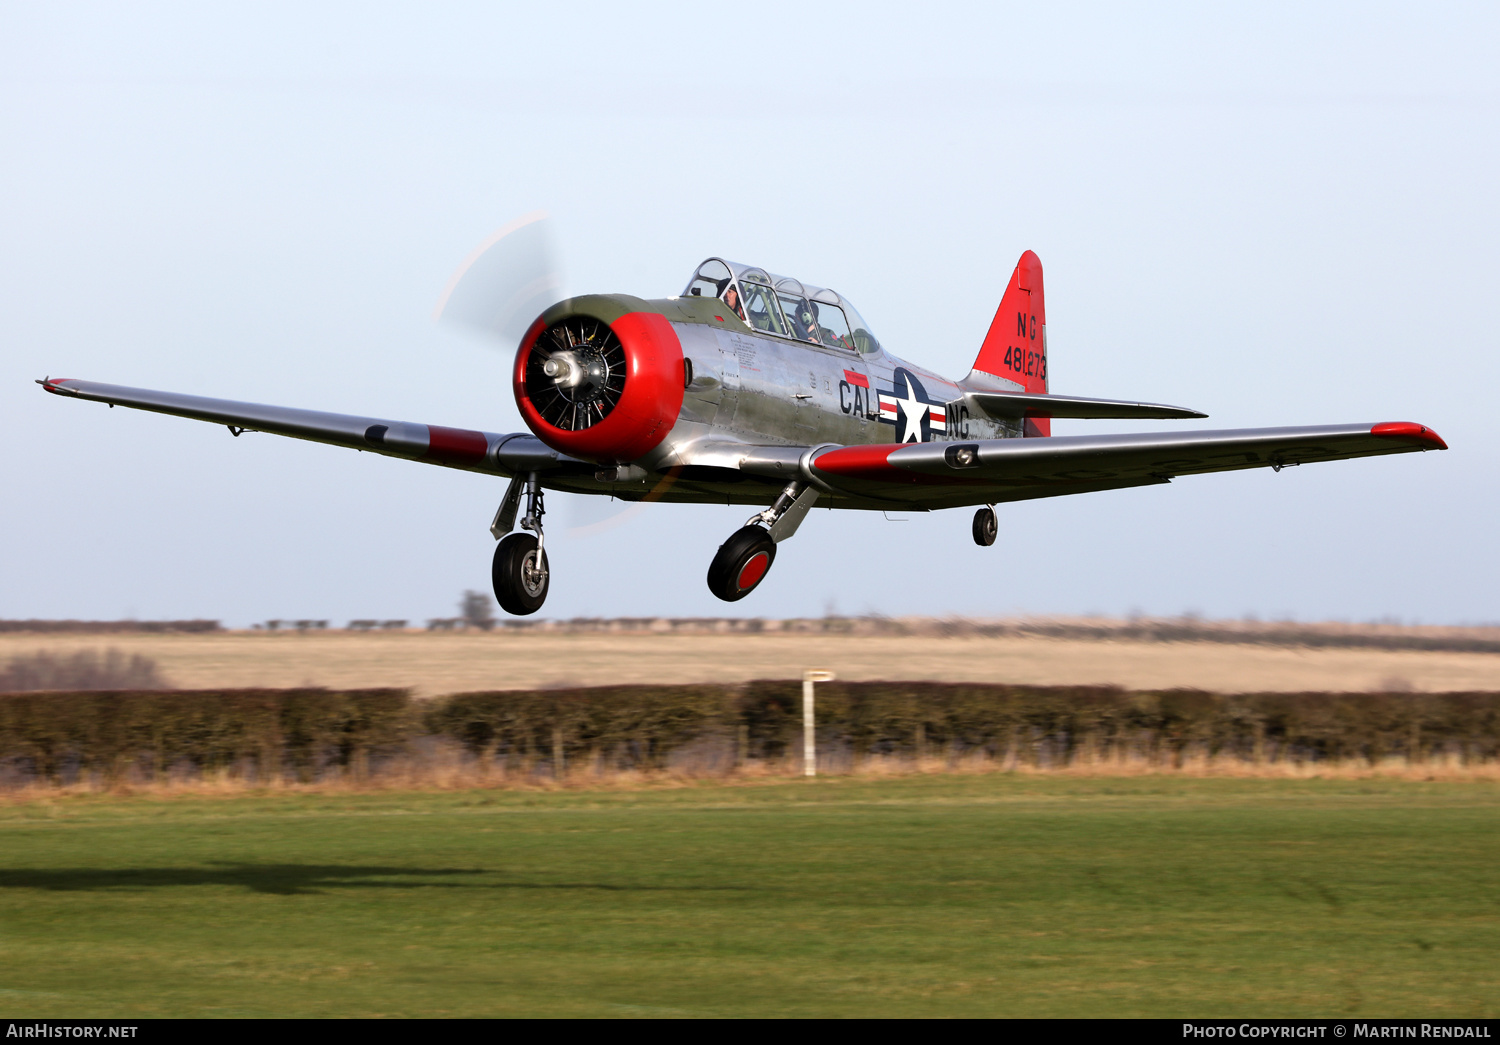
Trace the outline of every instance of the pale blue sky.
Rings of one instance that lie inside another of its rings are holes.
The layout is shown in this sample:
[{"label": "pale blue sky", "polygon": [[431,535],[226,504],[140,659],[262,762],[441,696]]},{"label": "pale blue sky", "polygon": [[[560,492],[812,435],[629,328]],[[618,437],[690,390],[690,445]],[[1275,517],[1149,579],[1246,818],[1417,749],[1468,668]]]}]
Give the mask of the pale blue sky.
[{"label": "pale blue sky", "polygon": [[[957,377],[967,370],[1018,254],[1034,248],[1045,263],[1053,390],[1184,404],[1210,413],[1207,427],[1412,419],[1434,426],[1451,452],[1178,480],[1173,486],[1004,506],[998,546],[974,548],[966,510],[888,521],[877,514],[816,513],[782,550],[770,578],[736,615],[1149,612],[1457,622],[1500,620],[1496,565],[1497,205],[1500,16],[1491,5],[949,5],[299,5],[0,5],[0,437],[4,437],[0,617],[403,618],[451,614],[463,588],[487,588],[497,481],[330,448],[46,397],[29,381],[47,374],[501,431],[521,429],[508,385],[508,356],[429,320],[452,269],[493,230],[533,208],[554,213],[570,290],[676,294],[700,258],[718,253],[834,287],[851,298],[894,351]],[[654,507],[603,535],[570,538],[567,525],[599,518],[555,495],[548,541],[555,573],[548,616],[722,613],[702,581],[709,558],[746,509]],[[1059,432],[1122,429],[1120,422],[1069,422]]]}]

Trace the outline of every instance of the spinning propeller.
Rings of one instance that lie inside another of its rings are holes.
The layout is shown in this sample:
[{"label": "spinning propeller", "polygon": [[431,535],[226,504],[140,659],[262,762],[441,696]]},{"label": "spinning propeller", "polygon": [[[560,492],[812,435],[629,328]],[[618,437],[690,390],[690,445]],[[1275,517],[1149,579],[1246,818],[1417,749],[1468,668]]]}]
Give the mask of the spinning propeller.
[{"label": "spinning propeller", "polygon": [[544,211],[531,212],[503,227],[477,248],[461,265],[450,280],[434,312],[434,319],[444,324],[469,329],[503,345],[507,350],[519,343],[531,322],[561,297],[562,281],[557,263],[551,219]]},{"label": "spinning propeller", "polygon": [[[545,211],[534,211],[515,220],[494,233],[461,264],[448,283],[434,312],[435,321],[479,335],[507,353],[516,347],[539,315],[564,295],[551,218]],[[532,348],[525,369],[526,392],[547,423],[566,431],[582,431],[604,420],[619,402],[627,380],[624,348],[607,323],[577,315],[563,320],[544,331]],[[584,536],[610,529],[642,510],[642,503],[615,502],[618,509],[606,517],[571,528],[575,535]]]}]

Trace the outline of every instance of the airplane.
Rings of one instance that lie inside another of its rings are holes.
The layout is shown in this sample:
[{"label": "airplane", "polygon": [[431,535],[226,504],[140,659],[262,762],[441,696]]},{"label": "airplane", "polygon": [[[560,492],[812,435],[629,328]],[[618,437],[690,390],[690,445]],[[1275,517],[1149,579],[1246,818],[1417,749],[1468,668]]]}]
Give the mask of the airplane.
[{"label": "airplane", "polygon": [[707,571],[708,588],[722,601],[739,601],[762,584],[782,542],[794,535],[815,503],[837,509],[926,511],[974,506],[973,540],[988,547],[1001,538],[997,503],[1166,484],[1178,476],[1448,448],[1434,430],[1412,422],[1053,437],[1051,419],[1182,419],[1208,416],[1183,407],[1052,394],[1049,389],[1047,327],[1041,262],[1029,249],[1019,259],[969,373],[955,382],[889,353],[851,302],[834,291],[714,256],[699,265],[682,294],[651,301],[624,294],[583,295],[551,303],[524,331],[512,367],[513,396],[530,432],[504,434],[240,402],[50,377],[38,382],[49,393],[223,424],[235,435],[261,431],[510,479],[489,530],[497,541],[491,576],[498,603],[511,615],[535,614],[547,599],[550,575],[543,523],[546,491],[612,496],[621,500],[742,504],[760,508],[720,546]]}]

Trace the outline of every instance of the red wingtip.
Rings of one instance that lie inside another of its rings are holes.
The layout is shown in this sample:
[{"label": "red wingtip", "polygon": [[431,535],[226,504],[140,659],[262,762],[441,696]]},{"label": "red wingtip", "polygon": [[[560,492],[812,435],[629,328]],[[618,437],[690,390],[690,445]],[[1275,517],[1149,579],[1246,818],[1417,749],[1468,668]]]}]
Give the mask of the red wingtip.
[{"label": "red wingtip", "polygon": [[1370,433],[1377,436],[1409,438],[1427,444],[1425,448],[1445,450],[1449,447],[1435,432],[1425,426],[1412,422],[1386,422],[1373,425]]}]

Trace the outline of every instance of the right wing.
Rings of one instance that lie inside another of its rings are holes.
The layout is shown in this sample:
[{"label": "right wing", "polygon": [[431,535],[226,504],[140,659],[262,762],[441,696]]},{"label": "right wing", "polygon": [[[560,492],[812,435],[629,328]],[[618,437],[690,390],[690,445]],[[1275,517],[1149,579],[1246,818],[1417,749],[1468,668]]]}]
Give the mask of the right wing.
[{"label": "right wing", "polygon": [[1441,438],[1427,427],[1411,422],[1174,433],[1158,433],[844,446],[815,453],[805,467],[812,477],[832,490],[855,498],[903,502],[922,508],[955,507],[1165,483],[1180,475],[1261,467],[1281,468],[1310,462],[1448,448]]},{"label": "right wing", "polygon": [[75,380],[49,379],[37,382],[49,393],[223,424],[237,436],[243,431],[271,433],[471,471],[510,476],[520,471],[538,471],[548,475],[592,475],[598,466],[561,455],[529,433],[502,434],[233,401]]}]

